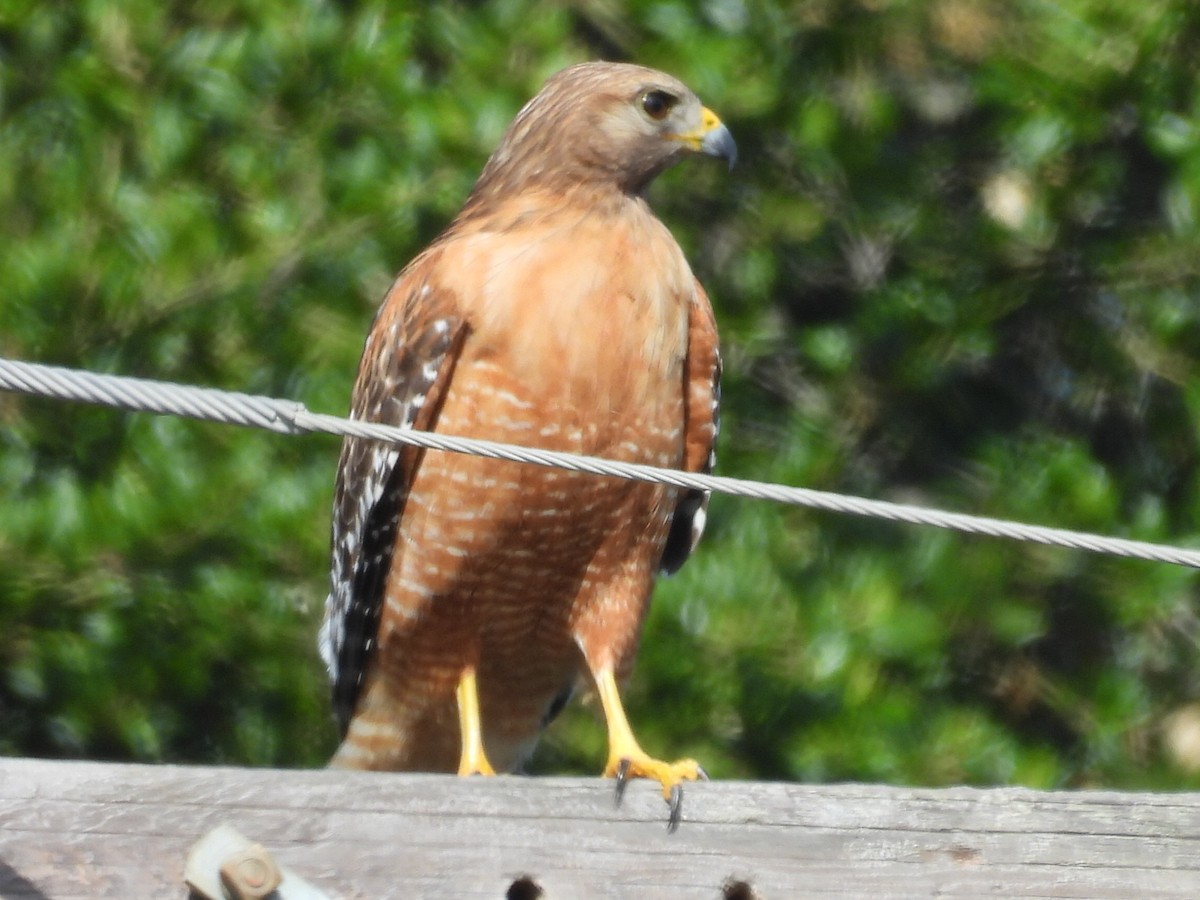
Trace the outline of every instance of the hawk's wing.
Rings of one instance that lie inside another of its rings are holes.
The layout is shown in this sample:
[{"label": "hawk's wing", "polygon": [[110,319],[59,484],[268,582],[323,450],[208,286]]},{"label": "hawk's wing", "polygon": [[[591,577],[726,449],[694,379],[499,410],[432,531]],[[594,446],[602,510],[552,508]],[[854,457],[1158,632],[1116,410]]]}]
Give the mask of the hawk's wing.
[{"label": "hawk's wing", "polygon": [[[385,584],[408,491],[423,453],[420,448],[350,437],[343,442],[333,503],[331,586],[318,643],[331,680],[334,710],[344,735],[349,723],[376,640]],[[431,430],[468,330],[449,292],[432,288],[413,266],[397,281],[381,307],[366,342],[352,399],[350,418],[421,430]]]},{"label": "hawk's wing", "polygon": [[[685,409],[685,450],[683,467],[686,471],[710,473],[715,465],[715,444],[719,428],[719,412],[721,365],[715,318],[707,294],[697,280],[696,292],[689,314],[688,349],[684,375]],[[688,490],[681,495],[674,511],[659,566],[663,573],[672,574],[682,566],[701,538],[705,525],[710,494],[706,491]]]}]

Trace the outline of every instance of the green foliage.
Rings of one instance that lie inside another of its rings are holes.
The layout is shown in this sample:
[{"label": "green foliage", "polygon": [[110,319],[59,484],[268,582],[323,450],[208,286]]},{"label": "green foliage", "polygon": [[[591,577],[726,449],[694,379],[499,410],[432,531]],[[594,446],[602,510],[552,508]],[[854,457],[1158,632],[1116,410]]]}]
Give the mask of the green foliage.
[{"label": "green foliage", "polygon": [[[735,131],[744,161],[732,175],[698,162],[667,173],[650,195],[715,298],[727,361],[721,472],[1172,543],[1199,541],[1200,379],[1200,8],[1186,0],[1022,2],[762,3],[456,3],[82,2],[7,1],[0,16],[0,353],[19,358],[293,397],[320,411],[343,412],[369,317],[393,274],[452,217],[510,117],[551,71],[584,58],[627,58],[662,67],[689,81]],[[1195,785],[1200,760],[1181,738],[1200,692],[1196,577],[1186,570],[716,498],[705,545],[679,576],[660,585],[630,692],[631,716],[651,751],[698,756],[715,776],[1134,787]],[[0,395],[0,753],[316,766],[335,740],[313,640],[324,592],[335,444]],[[604,735],[592,711],[578,708],[548,734],[535,769],[596,771]]]}]

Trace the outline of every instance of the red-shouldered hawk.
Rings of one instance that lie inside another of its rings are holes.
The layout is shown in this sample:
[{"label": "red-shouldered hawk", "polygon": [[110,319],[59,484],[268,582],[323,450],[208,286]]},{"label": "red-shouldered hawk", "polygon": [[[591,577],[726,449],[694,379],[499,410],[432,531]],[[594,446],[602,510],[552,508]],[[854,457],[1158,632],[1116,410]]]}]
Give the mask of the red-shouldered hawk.
[{"label": "red-shouldered hawk", "polygon": [[[734,160],[736,148],[727,128],[680,81],[634,64],[587,63],[558,72],[517,115],[452,225],[398,275],[367,336],[351,406],[357,419],[695,471],[710,470],[717,427],[719,356],[712,307],[675,241],[641,196],[652,179],[685,155],[697,153]],[[678,824],[683,781],[704,776],[696,761],[661,762],[641,750],[625,717],[617,687],[632,665],[657,570],[675,571],[700,539],[708,497],[697,492],[351,438],[342,445],[333,514],[331,587],[320,639],[344,740],[330,764],[343,767],[492,773],[517,766],[587,674],[594,682],[608,726],[608,776],[656,778],[671,806],[671,826]]]}]

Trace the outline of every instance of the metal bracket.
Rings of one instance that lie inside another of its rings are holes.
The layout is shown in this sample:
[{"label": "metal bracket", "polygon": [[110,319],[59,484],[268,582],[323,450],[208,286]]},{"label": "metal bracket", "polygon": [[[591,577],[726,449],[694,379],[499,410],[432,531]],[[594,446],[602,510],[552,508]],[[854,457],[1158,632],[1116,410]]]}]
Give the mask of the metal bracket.
[{"label": "metal bracket", "polygon": [[188,856],[184,873],[185,881],[195,896],[204,900],[330,900],[329,896],[289,870],[280,867],[263,845],[252,842],[229,825],[220,825],[210,831],[193,846]]}]

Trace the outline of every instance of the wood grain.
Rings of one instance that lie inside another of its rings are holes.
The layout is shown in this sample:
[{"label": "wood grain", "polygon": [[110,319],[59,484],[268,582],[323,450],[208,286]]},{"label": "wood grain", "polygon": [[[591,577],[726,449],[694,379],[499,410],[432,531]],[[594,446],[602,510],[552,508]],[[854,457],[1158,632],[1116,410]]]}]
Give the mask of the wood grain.
[{"label": "wood grain", "polygon": [[1022,789],[920,789],[873,786],[717,782],[687,786],[682,827],[674,836],[665,833],[665,806],[654,784],[633,783],[620,810],[613,806],[612,783],[594,779],[503,777],[465,780],[447,776],[133,765],[0,759],[0,898],[186,897],[181,875],[188,848],[209,828],[226,821],[335,898],[479,897],[499,900],[520,875],[532,876],[549,898],[636,897],[720,898],[728,881],[747,880],[762,900],[802,897],[1200,898],[1200,795],[1099,792],[1040,792]]}]

